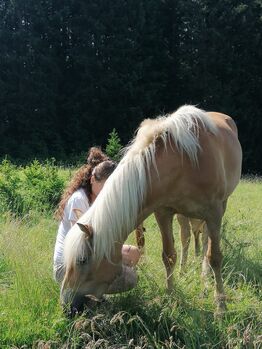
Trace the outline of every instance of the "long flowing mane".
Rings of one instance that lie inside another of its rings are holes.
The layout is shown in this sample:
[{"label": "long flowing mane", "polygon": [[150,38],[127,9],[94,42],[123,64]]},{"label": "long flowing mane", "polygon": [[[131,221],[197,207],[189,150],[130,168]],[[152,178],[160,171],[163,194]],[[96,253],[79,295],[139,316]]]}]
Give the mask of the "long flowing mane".
[{"label": "long flowing mane", "polygon": [[[135,226],[138,213],[143,203],[147,191],[149,168],[153,164],[156,170],[155,153],[155,140],[160,137],[163,141],[165,147],[168,141],[173,141],[179,151],[184,152],[188,155],[193,164],[197,165],[198,157],[198,152],[201,148],[198,139],[199,131],[200,127],[216,135],[216,126],[205,112],[193,106],[187,105],[178,109],[176,112],[153,120],[149,119],[143,121],[134,139],[126,149],[125,154],[116,169],[107,181],[103,189],[90,209],[80,218],[79,222],[92,226],[93,232],[93,242],[94,258],[99,262],[104,256],[110,260],[114,247],[116,241],[122,242]],[[66,262],[75,261],[78,256],[84,253],[83,248],[85,236],[81,229],[74,228],[69,232],[66,239],[69,240],[66,246],[64,253]]]}]

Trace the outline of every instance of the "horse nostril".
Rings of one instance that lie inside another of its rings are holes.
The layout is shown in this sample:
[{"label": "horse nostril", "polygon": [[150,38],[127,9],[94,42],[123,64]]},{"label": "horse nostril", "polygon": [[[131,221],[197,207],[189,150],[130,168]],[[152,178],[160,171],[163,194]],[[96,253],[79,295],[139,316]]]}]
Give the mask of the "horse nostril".
[{"label": "horse nostril", "polygon": [[87,260],[87,257],[83,256],[81,257],[79,257],[76,262],[77,265],[81,265],[86,264]]},{"label": "horse nostril", "polygon": [[106,298],[104,297],[98,298],[92,295],[85,295],[86,299],[85,302],[85,306],[90,309],[96,308],[96,307],[105,303],[106,302]]}]

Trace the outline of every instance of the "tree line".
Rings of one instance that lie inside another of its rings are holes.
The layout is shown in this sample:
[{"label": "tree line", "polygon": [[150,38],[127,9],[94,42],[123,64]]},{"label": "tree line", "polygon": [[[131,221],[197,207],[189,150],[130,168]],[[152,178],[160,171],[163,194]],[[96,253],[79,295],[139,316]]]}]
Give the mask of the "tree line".
[{"label": "tree line", "polygon": [[52,157],[66,161],[94,144],[105,146],[109,132],[115,127],[123,144],[127,143],[144,117],[152,117],[173,111],[182,104],[192,103],[204,109],[223,112],[232,116],[238,125],[240,138],[244,153],[243,172],[262,173],[262,115],[262,0],[176,0],[25,0],[0,0],[0,158],[8,154],[11,158],[23,160],[35,158],[43,159]]}]

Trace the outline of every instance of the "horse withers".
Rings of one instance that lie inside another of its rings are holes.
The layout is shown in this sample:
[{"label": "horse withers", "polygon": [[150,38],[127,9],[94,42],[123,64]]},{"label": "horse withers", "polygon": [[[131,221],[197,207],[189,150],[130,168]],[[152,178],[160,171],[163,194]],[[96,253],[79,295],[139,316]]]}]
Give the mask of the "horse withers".
[{"label": "horse withers", "polygon": [[[214,273],[215,285],[215,297],[219,313],[225,309],[225,296],[221,272],[222,254],[220,248],[220,229],[228,198],[232,193],[240,180],[241,172],[242,153],[235,123],[229,116],[214,112],[206,112],[189,105],[180,108],[172,114],[152,120],[148,119],[143,121],[135,137],[118,166],[108,180],[92,206],[69,232],[65,241],[65,274],[62,289],[72,288],[76,295],[92,295],[99,298],[108,291],[116,279],[123,274],[121,248],[128,235],[152,213],[154,213],[162,235],[163,251],[162,255],[167,275],[167,286],[170,291],[173,287],[173,272],[176,261],[176,253],[173,242],[172,225],[173,214],[178,214],[205,221],[208,237],[205,260],[211,267]],[[79,264],[78,260],[86,262]]]}]

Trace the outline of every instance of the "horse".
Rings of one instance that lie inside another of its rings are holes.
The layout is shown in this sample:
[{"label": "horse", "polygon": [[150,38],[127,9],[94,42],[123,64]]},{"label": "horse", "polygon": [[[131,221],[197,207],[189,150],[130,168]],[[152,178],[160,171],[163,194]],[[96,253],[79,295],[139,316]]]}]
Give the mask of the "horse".
[{"label": "horse", "polygon": [[222,254],[220,247],[220,231],[222,218],[226,209],[228,199],[240,181],[242,158],[242,152],[236,125],[230,116],[216,112],[207,112],[192,105],[184,105],[174,112],[154,119],[146,119],[142,122],[119,164],[107,181],[103,189],[92,206],[69,231],[65,240],[64,257],[65,274],[61,290],[72,289],[75,296],[92,295],[99,299],[110,290],[110,286],[122,275],[124,269],[121,258],[121,248],[130,233],[150,215],[154,212],[162,237],[162,258],[166,270],[167,290],[172,291],[174,283],[173,273],[177,258],[172,231],[172,222],[174,213],[205,221],[207,230],[208,240],[204,259],[204,263],[213,270],[215,287],[215,300],[217,304],[217,310],[220,314],[226,310],[225,294],[221,272]]}]

